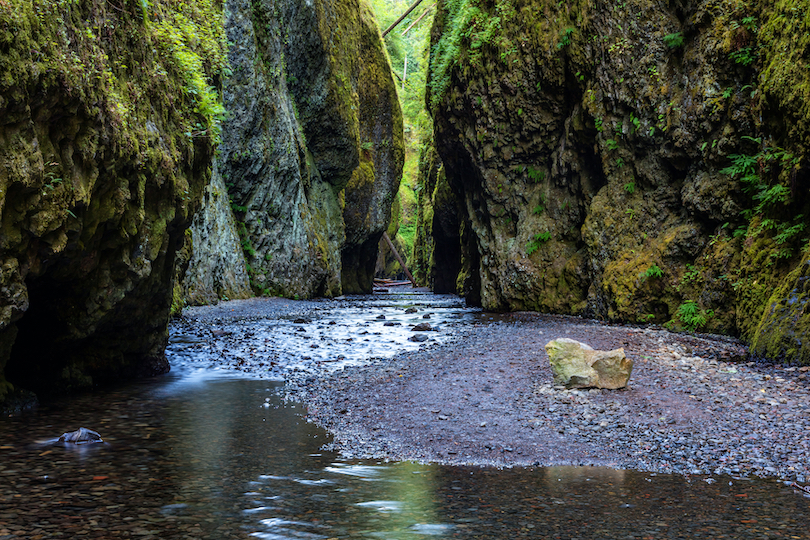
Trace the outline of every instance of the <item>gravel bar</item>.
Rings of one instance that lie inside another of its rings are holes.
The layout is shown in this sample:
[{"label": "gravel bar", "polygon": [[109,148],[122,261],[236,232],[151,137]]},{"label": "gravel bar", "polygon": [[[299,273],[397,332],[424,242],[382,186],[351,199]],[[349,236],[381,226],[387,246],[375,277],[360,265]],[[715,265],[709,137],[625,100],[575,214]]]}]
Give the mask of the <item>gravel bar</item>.
[{"label": "gravel bar", "polygon": [[[738,341],[724,337],[675,334],[662,329],[612,326],[577,318],[517,313],[501,317],[501,322],[471,325],[444,344],[328,374],[294,371],[287,373],[286,397],[308,404],[308,418],[335,434],[331,446],[349,457],[505,467],[518,466],[594,465],[668,473],[712,475],[717,474],[773,476],[800,483],[810,481],[810,369],[747,361],[747,350]],[[554,384],[544,344],[557,337],[575,338],[601,350],[622,347],[635,364],[629,387],[622,390],[567,390]]]}]

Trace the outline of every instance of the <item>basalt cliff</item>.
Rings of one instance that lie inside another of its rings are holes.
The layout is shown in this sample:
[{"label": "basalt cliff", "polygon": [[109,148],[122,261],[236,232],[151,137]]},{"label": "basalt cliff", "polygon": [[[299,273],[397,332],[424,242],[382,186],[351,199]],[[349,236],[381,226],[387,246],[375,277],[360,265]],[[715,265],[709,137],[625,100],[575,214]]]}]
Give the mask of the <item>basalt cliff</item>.
[{"label": "basalt cliff", "polygon": [[0,402],[6,409],[26,404],[34,393],[66,391],[169,370],[164,353],[170,312],[186,303],[204,303],[258,293],[306,297],[370,291],[378,243],[389,222],[392,201],[398,187],[403,157],[401,114],[382,41],[369,7],[356,0],[325,1],[203,0],[182,3],[165,0],[120,2],[0,0]]},{"label": "basalt cliff", "polygon": [[433,29],[427,101],[434,119],[434,135],[423,154],[416,254],[420,276],[433,282],[437,290],[460,292],[489,310],[530,310],[592,316],[611,321],[666,324],[675,329],[736,334],[752,345],[753,354],[790,362],[810,363],[810,315],[805,311],[810,263],[808,256],[810,97],[808,1],[681,0],[651,1],[441,0]]},{"label": "basalt cliff", "polygon": [[[201,216],[233,216],[230,227],[220,219],[208,219],[223,231],[230,230],[231,242],[243,246],[235,255],[246,258],[246,264],[231,260],[212,265],[211,254],[233,257],[234,249],[216,245],[227,236],[194,226],[195,254],[184,282],[191,303],[207,303],[218,297],[236,298],[246,289],[224,285],[235,281],[226,271],[235,268],[247,268],[246,276],[254,293],[305,298],[371,291],[379,241],[391,218],[391,206],[398,189],[404,157],[402,117],[385,50],[371,10],[365,3],[355,1],[321,2],[227,0],[225,25],[229,42],[228,63],[232,73],[224,82],[224,104],[229,114],[217,156],[214,182],[206,195],[206,210]],[[227,278],[210,281],[199,276],[221,267],[212,274]]]}]

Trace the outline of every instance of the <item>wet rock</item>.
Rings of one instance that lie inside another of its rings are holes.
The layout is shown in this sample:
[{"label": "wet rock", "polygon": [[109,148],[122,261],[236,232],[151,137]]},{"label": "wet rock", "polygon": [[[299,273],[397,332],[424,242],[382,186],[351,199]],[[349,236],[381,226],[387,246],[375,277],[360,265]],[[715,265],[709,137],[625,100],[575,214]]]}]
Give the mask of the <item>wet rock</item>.
[{"label": "wet rock", "polygon": [[555,383],[563,385],[567,388],[595,388],[618,389],[626,386],[633,368],[633,362],[626,357],[623,348],[610,351],[598,351],[583,343],[567,338],[559,338],[548,342],[545,346],[551,365]]},{"label": "wet rock", "polygon": [[417,313],[417,308],[413,307],[410,307],[405,310],[405,313],[409,314],[416,313]]},{"label": "wet rock", "polygon": [[418,324],[411,328],[411,331],[428,331],[432,330],[432,328],[430,324],[426,322],[423,322]]},{"label": "wet rock", "polygon": [[408,338],[408,341],[415,342],[424,342],[428,340],[429,339],[427,335],[423,334],[417,334]]},{"label": "wet rock", "polygon": [[65,432],[59,437],[58,442],[79,444],[103,442],[103,440],[99,433],[81,426],[78,430],[71,432]]}]

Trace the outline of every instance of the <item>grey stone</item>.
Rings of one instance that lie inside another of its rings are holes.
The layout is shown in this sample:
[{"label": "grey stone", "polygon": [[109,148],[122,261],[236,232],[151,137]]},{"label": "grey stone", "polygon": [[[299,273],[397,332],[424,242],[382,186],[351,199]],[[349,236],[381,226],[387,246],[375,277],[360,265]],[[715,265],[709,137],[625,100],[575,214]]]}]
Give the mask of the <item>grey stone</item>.
[{"label": "grey stone", "polygon": [[623,348],[610,351],[598,351],[583,343],[567,338],[559,338],[548,342],[545,346],[554,375],[554,382],[569,388],[595,388],[616,389],[625,387],[629,380],[633,366],[633,362],[625,356]]},{"label": "grey stone", "polygon": [[99,433],[81,426],[78,430],[71,432],[65,432],[59,437],[58,442],[72,443],[76,444],[93,443],[103,442],[103,440]]}]

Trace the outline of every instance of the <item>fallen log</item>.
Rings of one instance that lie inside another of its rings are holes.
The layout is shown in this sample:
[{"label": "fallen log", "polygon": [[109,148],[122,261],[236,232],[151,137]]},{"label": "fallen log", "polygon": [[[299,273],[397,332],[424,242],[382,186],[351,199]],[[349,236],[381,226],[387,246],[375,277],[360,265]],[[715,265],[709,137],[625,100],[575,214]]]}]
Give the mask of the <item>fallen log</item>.
[{"label": "fallen log", "polygon": [[375,283],[374,285],[375,287],[384,288],[400,286],[407,285],[411,285],[413,284],[409,281],[399,281],[401,282],[379,283]]},{"label": "fallen log", "polygon": [[405,36],[409,30],[410,30],[425,17],[432,8],[436,6],[436,3],[432,4],[432,5],[425,9],[423,13],[415,20],[403,31],[401,35]]},{"label": "fallen log", "polygon": [[416,0],[416,2],[409,7],[403,14],[382,33],[383,38],[392,30],[398,25],[423,1],[421,0]]},{"label": "fallen log", "polygon": [[414,288],[418,287],[417,283],[409,271],[404,261],[399,254],[393,244],[393,243],[387,233],[388,232],[383,232],[383,237],[396,259],[398,261]]}]

